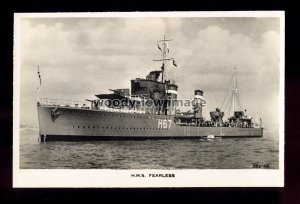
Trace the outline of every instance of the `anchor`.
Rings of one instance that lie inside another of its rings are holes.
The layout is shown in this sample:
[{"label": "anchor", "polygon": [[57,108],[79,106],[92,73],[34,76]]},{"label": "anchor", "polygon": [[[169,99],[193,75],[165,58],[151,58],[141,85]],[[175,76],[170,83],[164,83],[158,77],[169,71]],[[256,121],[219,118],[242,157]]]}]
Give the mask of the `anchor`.
[{"label": "anchor", "polygon": [[61,113],[57,111],[58,108],[57,107],[51,110],[51,117],[52,121],[56,121],[54,120],[57,119],[60,114]]}]

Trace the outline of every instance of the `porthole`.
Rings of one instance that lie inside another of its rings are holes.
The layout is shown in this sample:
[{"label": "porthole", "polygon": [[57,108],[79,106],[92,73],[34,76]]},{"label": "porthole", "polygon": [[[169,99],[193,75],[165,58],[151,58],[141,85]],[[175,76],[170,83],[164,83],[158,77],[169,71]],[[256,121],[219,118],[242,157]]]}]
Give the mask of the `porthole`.
[{"label": "porthole", "polygon": [[80,126],[77,127],[80,128]]}]

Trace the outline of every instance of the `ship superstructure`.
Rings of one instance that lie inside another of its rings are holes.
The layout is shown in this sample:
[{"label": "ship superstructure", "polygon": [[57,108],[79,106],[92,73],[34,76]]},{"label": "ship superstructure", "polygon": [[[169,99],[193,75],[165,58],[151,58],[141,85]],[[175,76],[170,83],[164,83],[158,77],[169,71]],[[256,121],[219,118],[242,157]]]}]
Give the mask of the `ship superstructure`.
[{"label": "ship superstructure", "polygon": [[41,141],[62,140],[92,140],[115,139],[174,139],[191,138],[224,137],[262,137],[263,133],[263,128],[259,125],[253,123],[251,118],[247,117],[244,111],[239,110],[235,111],[235,102],[237,102],[238,91],[236,85],[236,69],[234,72],[234,86],[232,90],[233,101],[232,110],[233,115],[226,120],[223,119],[224,113],[218,108],[214,111],[210,112],[210,120],[203,117],[202,110],[206,103],[206,101],[203,96],[204,92],[200,89],[194,90],[194,97],[192,101],[192,111],[181,112],[179,108],[180,101],[177,97],[178,87],[174,79],[168,76],[169,72],[170,66],[177,67],[175,59],[169,56],[169,50],[168,43],[172,39],[167,39],[164,35],[164,39],[157,41],[157,45],[161,53],[162,58],[153,60],[162,62],[160,69],[151,71],[145,78],[136,78],[131,80],[131,89],[125,88],[115,89],[109,94],[96,94],[97,99],[87,100],[84,103],[71,101],[40,98],[37,103],[39,122],[39,132]]}]

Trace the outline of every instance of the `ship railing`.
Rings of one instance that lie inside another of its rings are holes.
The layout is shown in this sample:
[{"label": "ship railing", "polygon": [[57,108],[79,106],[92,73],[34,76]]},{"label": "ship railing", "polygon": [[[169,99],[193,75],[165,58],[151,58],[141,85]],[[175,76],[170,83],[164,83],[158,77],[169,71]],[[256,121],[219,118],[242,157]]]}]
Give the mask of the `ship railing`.
[{"label": "ship railing", "polygon": [[143,110],[139,109],[135,109],[121,108],[116,108],[102,107],[98,107],[100,108],[96,110],[98,110],[110,112],[114,112],[127,113],[132,113],[143,114],[147,113]]},{"label": "ship railing", "polygon": [[91,106],[88,102],[88,105],[86,102],[69,100],[61,99],[39,98],[41,99],[38,99],[38,105],[57,106],[75,108],[80,108],[97,110],[102,111],[112,112],[129,113],[145,114],[146,111],[143,109],[137,109],[119,108],[111,108],[104,106],[102,106],[96,109],[91,107]]},{"label": "ship railing", "polygon": [[90,104],[86,102],[70,100],[62,99],[55,99],[45,98],[42,98],[38,99],[38,104],[41,105],[55,106],[59,106],[75,108],[82,108],[89,109],[91,108]]}]

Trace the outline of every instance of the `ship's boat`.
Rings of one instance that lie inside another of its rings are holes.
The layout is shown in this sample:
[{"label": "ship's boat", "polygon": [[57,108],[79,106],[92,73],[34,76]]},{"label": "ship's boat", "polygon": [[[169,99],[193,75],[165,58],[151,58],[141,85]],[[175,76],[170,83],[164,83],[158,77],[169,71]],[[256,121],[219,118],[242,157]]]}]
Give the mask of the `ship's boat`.
[{"label": "ship's boat", "polygon": [[[177,67],[175,60],[168,56],[169,50],[167,42],[172,40],[165,37],[157,43],[162,55],[161,59],[153,60],[162,62],[161,69],[152,71],[144,78],[136,78],[131,80],[131,89],[125,88],[111,90],[112,94],[96,94],[96,99],[88,99],[85,103],[80,102],[39,98],[37,103],[40,141],[63,140],[95,140],[118,139],[174,139],[220,137],[224,138],[231,137],[262,137],[263,133],[263,126],[252,123],[252,118],[247,117],[244,111],[238,110],[233,111],[233,116],[224,121],[224,113],[218,108],[214,111],[210,112],[210,119],[206,120],[202,114],[202,110],[206,103],[206,101],[203,96],[204,92],[199,89],[195,90],[194,94],[192,110],[185,112],[181,112],[178,108],[178,103],[177,95],[178,87],[174,80],[170,79],[168,69]],[[232,95],[236,95],[238,89],[234,86]]]}]

